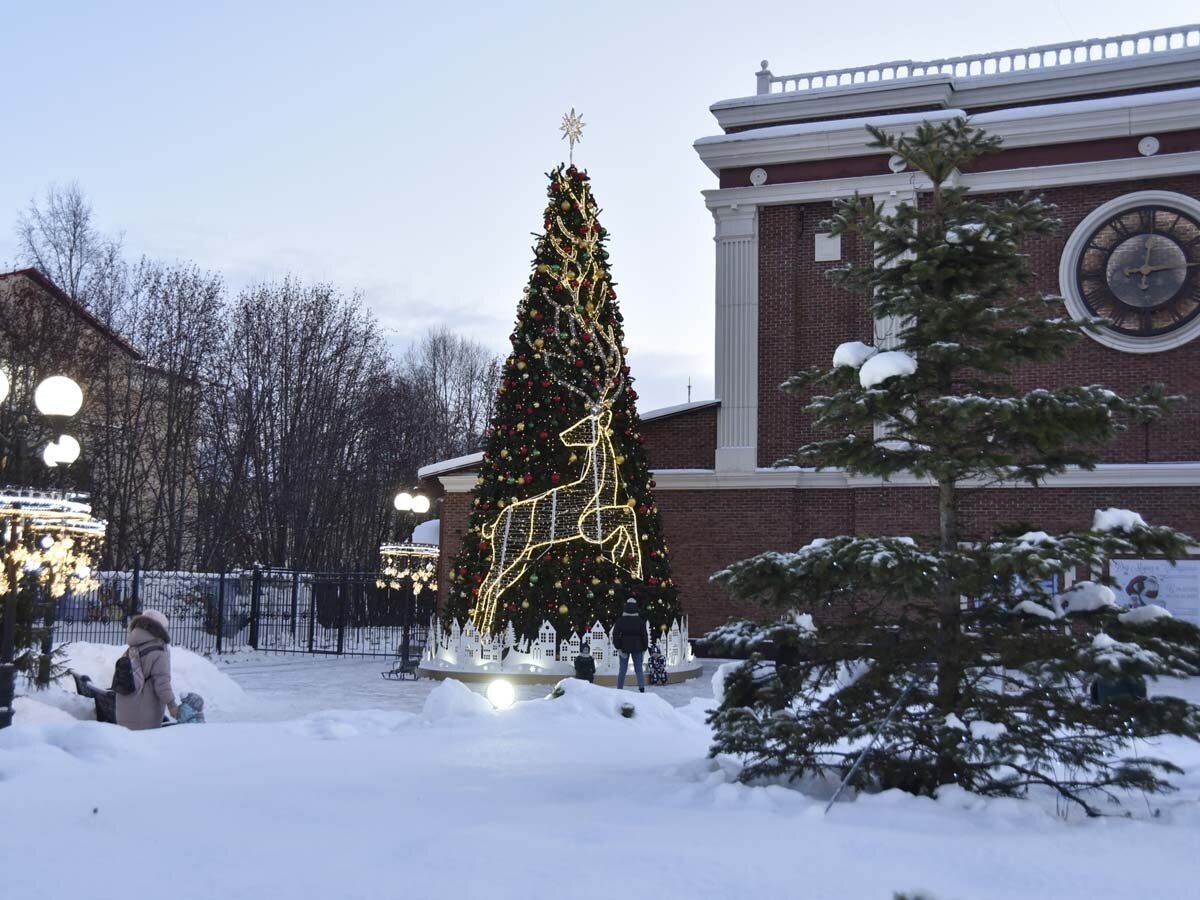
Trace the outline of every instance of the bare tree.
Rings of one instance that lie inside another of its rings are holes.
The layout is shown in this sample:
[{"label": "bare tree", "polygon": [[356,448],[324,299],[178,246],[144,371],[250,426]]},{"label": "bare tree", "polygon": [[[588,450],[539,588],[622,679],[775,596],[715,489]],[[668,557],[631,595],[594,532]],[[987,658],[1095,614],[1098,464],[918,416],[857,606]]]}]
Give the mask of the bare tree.
[{"label": "bare tree", "polygon": [[499,377],[501,360],[480,344],[443,328],[428,331],[423,339],[409,350],[404,365],[405,376],[428,402],[423,430],[426,441],[424,448],[426,461],[459,456],[477,450],[492,413]]},{"label": "bare tree", "polygon": [[93,225],[91,206],[76,181],[63,186],[51,185],[40,204],[35,198],[18,218],[16,230],[20,260],[42,272],[69,295],[91,310],[105,322],[111,322],[113,313],[119,302],[119,293],[124,271],[120,239],[101,235]]},{"label": "bare tree", "polygon": [[222,342],[223,285],[220,276],[186,265],[167,266],[144,259],[134,270],[116,308],[117,324],[144,356],[137,364],[111,357],[99,385],[104,401],[98,410],[103,419],[93,452],[98,461],[94,487],[99,504],[110,520],[110,555],[113,565],[126,565],[135,553],[146,565],[179,568],[193,553],[198,500],[197,459],[203,385]]}]

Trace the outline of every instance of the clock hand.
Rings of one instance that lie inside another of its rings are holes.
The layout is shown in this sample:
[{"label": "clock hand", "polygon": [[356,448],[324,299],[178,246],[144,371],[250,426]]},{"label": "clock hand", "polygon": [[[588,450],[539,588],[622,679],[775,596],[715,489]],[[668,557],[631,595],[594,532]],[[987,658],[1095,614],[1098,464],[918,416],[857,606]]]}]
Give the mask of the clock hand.
[{"label": "clock hand", "polygon": [[1147,275],[1155,272],[1200,266],[1200,262],[1190,262],[1187,263],[1152,266],[1144,265],[1139,267],[1129,268],[1125,268],[1125,275],[1130,276],[1137,274]]}]

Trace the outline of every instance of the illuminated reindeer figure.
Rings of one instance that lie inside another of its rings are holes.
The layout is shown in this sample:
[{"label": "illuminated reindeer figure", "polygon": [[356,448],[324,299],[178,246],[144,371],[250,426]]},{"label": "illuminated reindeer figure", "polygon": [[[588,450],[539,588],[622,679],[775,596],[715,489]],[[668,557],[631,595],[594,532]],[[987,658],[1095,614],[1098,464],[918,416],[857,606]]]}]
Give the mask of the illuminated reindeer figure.
[{"label": "illuminated reindeer figure", "polygon": [[639,580],[642,574],[638,531],[635,510],[621,499],[623,492],[610,433],[612,415],[607,392],[585,417],[560,433],[559,438],[566,447],[583,449],[579,470],[574,480],[536,496],[510,504],[483,529],[483,538],[491,543],[492,566],[480,586],[474,622],[482,634],[491,632],[501,595],[524,576],[530,562],[551,546],[572,543],[592,545]]}]

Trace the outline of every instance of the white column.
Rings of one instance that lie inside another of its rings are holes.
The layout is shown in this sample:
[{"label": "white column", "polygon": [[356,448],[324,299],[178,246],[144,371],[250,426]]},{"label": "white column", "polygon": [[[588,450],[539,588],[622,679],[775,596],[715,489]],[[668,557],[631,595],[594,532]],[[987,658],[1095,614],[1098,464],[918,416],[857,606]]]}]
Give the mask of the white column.
[{"label": "white column", "polygon": [[[898,344],[898,334],[902,326],[902,319],[894,315],[874,319],[874,345],[881,350],[895,349]],[[893,215],[900,203],[916,203],[916,191],[912,189],[900,191],[892,191],[886,194],[876,195],[873,199],[878,204],[882,204],[884,215]],[[876,421],[873,431],[875,442],[886,443],[890,434],[889,422]]]},{"label": "white column", "polygon": [[758,269],[758,219],[755,205],[736,205],[714,208],[716,254],[715,395],[721,402],[718,417],[716,458],[715,464],[717,471],[753,471],[757,464]]},{"label": "white column", "polygon": [[[898,335],[901,325],[901,320],[894,316],[887,316],[874,321],[875,346],[882,350],[896,349],[898,341]],[[873,199],[878,204],[882,204],[884,215],[892,215],[901,203],[915,204],[916,200],[916,192],[913,188],[900,191],[892,191],[886,194],[876,195]]]}]

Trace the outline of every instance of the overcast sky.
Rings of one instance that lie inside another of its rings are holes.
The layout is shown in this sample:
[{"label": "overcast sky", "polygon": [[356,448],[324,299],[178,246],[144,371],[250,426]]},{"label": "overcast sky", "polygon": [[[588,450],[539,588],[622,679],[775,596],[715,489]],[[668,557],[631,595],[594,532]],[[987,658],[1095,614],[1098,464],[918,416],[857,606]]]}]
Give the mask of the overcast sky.
[{"label": "overcast sky", "polygon": [[1195,0],[1166,0],[1148,5],[1100,0],[1009,0],[1005,3],[938,5],[797,2],[423,3],[136,3],[12,2],[3,13],[8,37],[0,62],[5,108],[0,173],[0,263],[13,262],[15,215],[50,183],[77,180],[92,200],[100,229],[123,233],[130,253],[189,260],[223,273],[232,288],[290,273],[360,291],[399,348],[430,326],[444,323],[503,352],[531,259],[532,231],[540,229],[545,172],[567,154],[557,128],[562,114],[573,105],[588,123],[576,160],[589,169],[602,207],[643,410],[684,401],[689,376],[697,399],[712,396],[713,225],[699,194],[716,181],[693,153],[692,140],[717,131],[707,107],[716,100],[752,94],[760,58],[778,74],[904,58],[930,58],[1137,31],[1200,19]]}]

